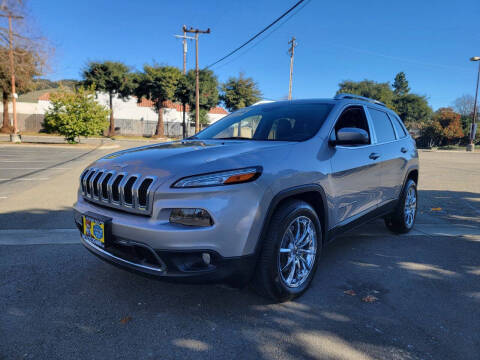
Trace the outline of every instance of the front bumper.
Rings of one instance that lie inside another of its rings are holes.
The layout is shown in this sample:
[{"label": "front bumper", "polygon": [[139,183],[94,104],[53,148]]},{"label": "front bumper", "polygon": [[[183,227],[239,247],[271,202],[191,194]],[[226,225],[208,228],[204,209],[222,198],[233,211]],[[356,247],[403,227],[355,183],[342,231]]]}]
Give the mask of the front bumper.
[{"label": "front bumper", "polygon": [[[140,242],[119,240],[114,237],[110,246],[106,248],[102,248],[86,240],[81,235],[81,241],[87,250],[101,259],[120,268],[147,276],[155,278],[180,282],[193,283],[227,282],[236,286],[246,285],[252,276],[256,259],[254,255],[226,258],[210,250],[198,251],[158,251]],[[210,256],[210,261],[207,265],[201,257],[206,253]],[[76,223],[80,230],[80,224]]]},{"label": "front bumper", "polygon": [[[80,193],[78,199],[74,206],[76,222],[81,222],[78,216],[89,212],[112,219],[111,226],[113,236],[120,240],[140,242],[155,250],[176,251],[196,251],[207,250],[217,253],[226,258],[232,258],[249,255],[255,252],[266,212],[271,199],[270,193],[255,183],[233,185],[223,188],[175,189],[168,189],[164,192],[156,192],[152,214],[148,216],[133,214],[93,203],[84,199]],[[213,220],[213,224],[207,227],[185,226],[171,223],[169,219],[171,211],[176,208],[195,208],[207,210]]]}]

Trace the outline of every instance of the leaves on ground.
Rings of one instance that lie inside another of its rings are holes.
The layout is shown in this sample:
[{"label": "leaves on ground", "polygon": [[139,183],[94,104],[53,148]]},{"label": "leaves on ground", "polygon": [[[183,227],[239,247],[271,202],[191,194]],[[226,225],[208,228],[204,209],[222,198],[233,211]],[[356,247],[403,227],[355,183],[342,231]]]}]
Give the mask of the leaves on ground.
[{"label": "leaves on ground", "polygon": [[369,303],[377,302],[378,298],[372,295],[368,295],[363,298],[362,297],[362,301]]},{"label": "leaves on ground", "polygon": [[123,318],[119,321],[123,324],[125,324],[132,320],[133,319],[129,316],[127,316]]},{"label": "leaves on ground", "polygon": [[348,289],[350,290],[345,290],[344,293],[345,294],[352,296],[356,296],[356,292],[352,289]]}]

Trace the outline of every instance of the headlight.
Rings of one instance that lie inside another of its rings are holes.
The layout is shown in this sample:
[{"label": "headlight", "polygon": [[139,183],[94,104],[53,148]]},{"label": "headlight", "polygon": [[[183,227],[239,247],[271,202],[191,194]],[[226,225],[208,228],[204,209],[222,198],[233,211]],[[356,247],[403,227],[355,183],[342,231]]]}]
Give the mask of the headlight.
[{"label": "headlight", "polygon": [[261,175],[262,167],[251,167],[247,168],[211,173],[186,177],[179,180],[171,186],[175,188],[191,188],[200,187],[219,186],[249,182],[258,178]]}]

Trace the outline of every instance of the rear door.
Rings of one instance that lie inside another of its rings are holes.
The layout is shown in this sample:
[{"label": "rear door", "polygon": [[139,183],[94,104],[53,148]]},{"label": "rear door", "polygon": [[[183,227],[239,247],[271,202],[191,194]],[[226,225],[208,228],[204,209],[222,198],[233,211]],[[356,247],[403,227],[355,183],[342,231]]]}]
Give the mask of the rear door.
[{"label": "rear door", "polygon": [[381,179],[380,181],[381,197],[379,205],[384,205],[398,198],[403,181],[403,175],[405,171],[406,161],[404,152],[405,150],[392,122],[386,111],[368,106],[368,110],[375,134],[376,142],[380,156],[377,161],[381,166]]},{"label": "rear door", "polygon": [[332,174],[330,179],[335,211],[335,226],[344,225],[351,221],[372,210],[374,210],[380,201],[381,195],[379,190],[380,186],[380,179],[381,171],[378,160],[379,149],[374,143],[374,141],[364,106],[359,105],[346,107],[338,118],[330,136],[334,136],[339,129],[345,127],[349,127],[360,128],[367,131],[370,136],[370,144],[358,146],[336,146],[331,159]]}]

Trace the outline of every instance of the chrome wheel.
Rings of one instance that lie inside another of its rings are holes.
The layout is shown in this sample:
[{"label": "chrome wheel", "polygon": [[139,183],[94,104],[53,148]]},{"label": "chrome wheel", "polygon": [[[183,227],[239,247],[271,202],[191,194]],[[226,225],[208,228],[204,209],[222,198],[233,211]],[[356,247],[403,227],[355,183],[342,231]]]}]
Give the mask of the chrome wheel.
[{"label": "chrome wheel", "polygon": [[294,288],[298,287],[304,283],[312,271],[315,261],[317,249],[317,236],[314,223],[307,216],[299,216],[290,223],[283,235],[278,255],[278,270],[281,280],[287,287]]},{"label": "chrome wheel", "polygon": [[405,199],[404,212],[404,218],[405,224],[407,228],[411,228],[413,225],[415,217],[416,212],[417,198],[415,188],[414,186],[410,186],[408,189]]}]

